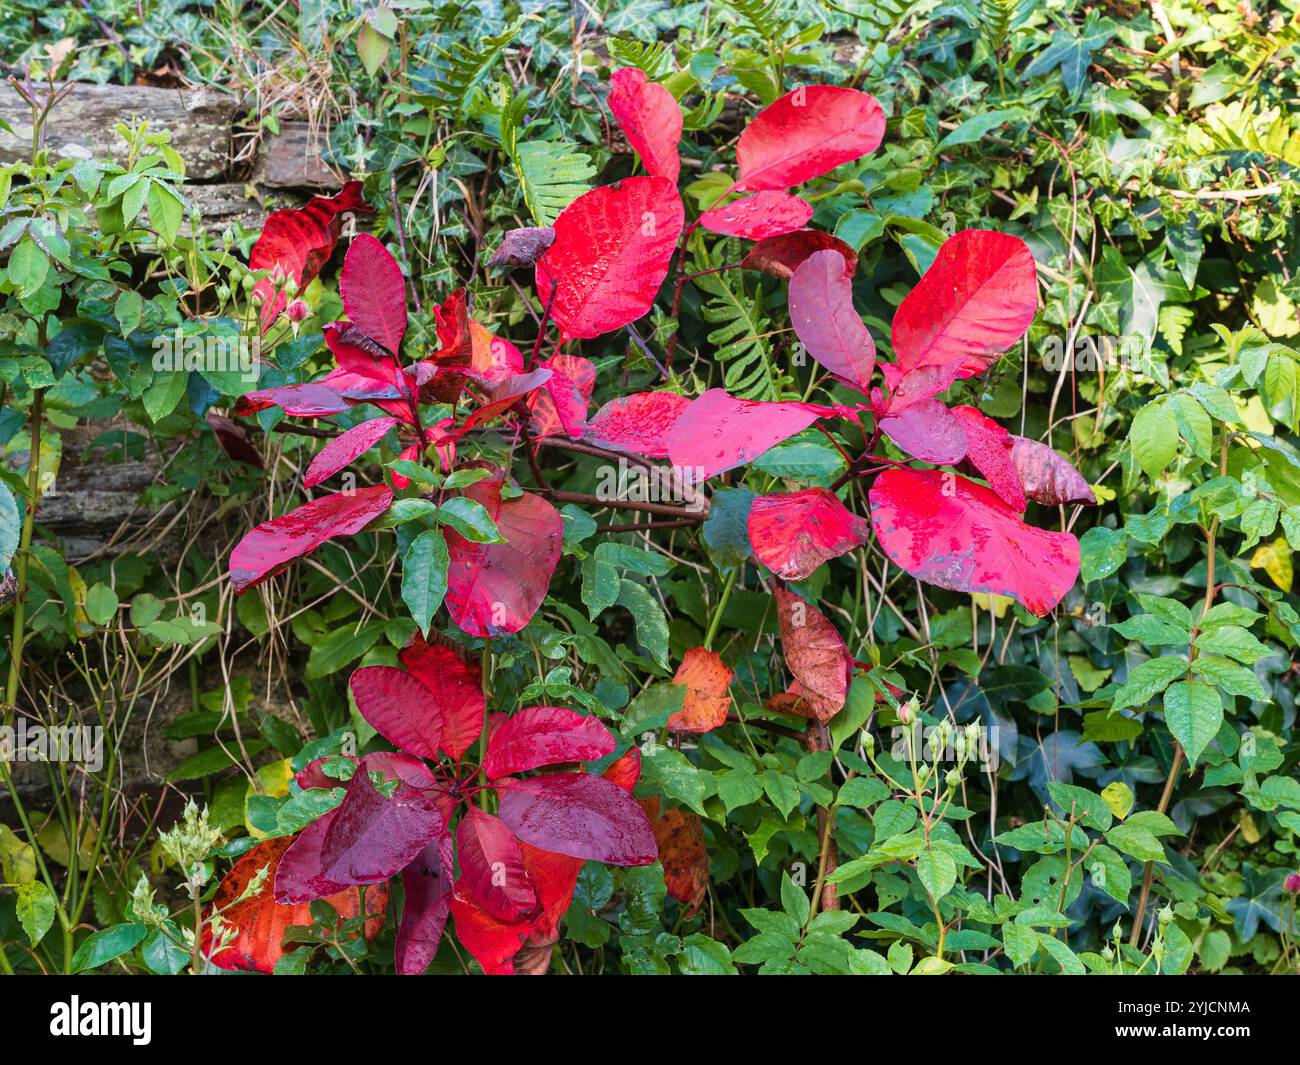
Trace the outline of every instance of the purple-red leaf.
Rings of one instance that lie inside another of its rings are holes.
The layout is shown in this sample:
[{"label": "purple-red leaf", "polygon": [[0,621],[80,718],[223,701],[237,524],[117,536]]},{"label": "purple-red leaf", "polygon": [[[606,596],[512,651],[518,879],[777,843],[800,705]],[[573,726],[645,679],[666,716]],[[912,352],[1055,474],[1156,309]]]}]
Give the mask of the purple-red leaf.
[{"label": "purple-red leaf", "polygon": [[885,118],[879,105],[872,95],[849,88],[821,85],[796,88],[761,111],[742,132],[736,149],[741,178],[737,186],[746,190],[785,189],[804,182],[876,150],[884,136]]},{"label": "purple-red leaf", "polygon": [[445,829],[445,818],[437,791],[418,788],[399,778],[390,795],[385,795],[371,780],[364,762],[348,783],[347,795],[335,812],[320,848],[321,872],[326,878],[341,883],[356,885],[375,883],[393,876],[404,868]]},{"label": "purple-red leaf", "polygon": [[937,399],[929,398],[919,400],[895,412],[892,408],[880,421],[880,429],[905,453],[923,461],[939,465],[956,464],[967,455],[967,439],[961,423],[949,408]]},{"label": "purple-red leaf", "polygon": [[931,584],[957,591],[993,593],[1012,597],[1039,617],[1051,611],[1071,588],[1079,572],[1079,545],[1074,536],[1027,526],[1020,515],[987,488],[967,479],[938,471],[889,470],[879,475],[870,491],[871,517],[877,538],[888,557],[908,573]]},{"label": "purple-red leaf", "polygon": [[893,345],[900,369],[905,372],[924,367],[956,367],[956,377],[965,378],[982,372],[1026,332],[1038,307],[1035,264],[1028,246],[1017,237],[992,231],[964,230],[949,238],[941,247],[933,263],[898,308],[892,324]]},{"label": "purple-red leaf", "polygon": [[844,259],[844,277],[851,278],[856,270],[858,258],[857,253],[842,240],[822,231],[810,229],[800,230],[763,239],[752,248],[741,262],[743,268],[759,270],[784,280],[791,278],[798,267],[814,252],[826,250],[837,250]]},{"label": "purple-red leaf", "polygon": [[592,338],[622,327],[648,312],[665,277],[684,221],[684,209],[673,182],[661,177],[634,177],[584,193],[563,210],[555,222],[556,240],[536,265],[536,285],[542,306],[549,306],[564,339]]},{"label": "purple-red leaf", "polygon": [[497,920],[512,923],[537,908],[537,898],[525,868],[518,840],[499,818],[470,804],[462,816],[456,832],[457,850],[461,874],[456,886],[467,898]]},{"label": "purple-red leaf", "polygon": [[657,847],[652,829],[639,805],[618,785],[601,777],[582,773],[556,773],[515,781],[502,788],[499,816],[516,836],[533,846],[561,854],[623,866],[650,864],[656,859]]},{"label": "purple-red leaf", "polygon": [[668,438],[679,417],[690,405],[690,400],[678,394],[669,392],[643,392],[617,398],[606,403],[587,424],[583,437],[587,442],[613,450],[650,458],[663,458],[668,456]]},{"label": "purple-red leaf", "polygon": [[340,278],[340,293],[346,314],[355,328],[393,355],[399,354],[407,323],[405,282],[399,265],[381,242],[368,234],[360,234],[353,239],[345,256]]},{"label": "purple-red leaf", "polygon": [[820,364],[845,383],[867,395],[876,355],[874,342],[867,328],[853,307],[851,281],[844,276],[844,258],[833,249],[813,253],[797,269],[789,282],[788,299],[790,317],[796,333],[810,355]]},{"label": "purple-red leaf", "polygon": [[1006,429],[973,407],[959,406],[951,411],[961,424],[967,440],[967,459],[985,478],[992,489],[1001,499],[1018,512],[1024,512],[1026,500],[1018,472],[1012,460],[1013,437]]},{"label": "purple-red leaf", "polygon": [[482,504],[507,542],[486,544],[469,541],[450,528],[444,529],[449,551],[448,582],[445,604],[454,622],[467,634],[482,637],[516,633],[528,623],[544,598],[560,554],[564,520],[551,504],[540,496],[526,493],[511,499],[502,499],[503,472],[466,488],[463,495]]},{"label": "purple-red leaf", "polygon": [[673,465],[679,469],[692,471],[698,481],[751,462],[772,447],[805,429],[820,418],[840,416],[840,409],[799,402],[770,402],[736,399],[719,387],[706,391],[681,413],[668,437],[668,452]]},{"label": "purple-red leaf", "polygon": [[232,551],[229,562],[229,573],[235,592],[241,593],[276,574],[296,559],[311,552],[330,539],[359,532],[384,513],[392,502],[393,490],[386,485],[377,485],[346,493],[333,494],[315,499],[280,517],[261,524],[246,534]]},{"label": "purple-red leaf", "polygon": [[401,975],[422,975],[436,954],[450,910],[453,872],[453,845],[450,833],[443,831],[432,843],[428,844],[402,872],[404,903],[395,943],[396,971]]},{"label": "purple-red leaf", "polygon": [[331,477],[381,440],[391,428],[398,424],[398,419],[390,417],[380,417],[358,424],[332,439],[313,457],[304,479],[304,487],[312,487]]},{"label": "purple-red leaf", "polygon": [[678,147],[682,132],[683,118],[680,106],[669,90],[659,83],[649,80],[644,72],[634,66],[617,70],[611,77],[607,100],[610,110],[629,143],[639,156],[648,174],[666,179],[676,185],[680,170]]},{"label": "purple-red leaf", "polygon": [[803,581],[826,561],[844,554],[865,542],[869,533],[868,522],[847,510],[833,492],[824,488],[814,488],[788,494],[757,497],[753,502],[748,516],[748,533],[756,558],[784,580]]},{"label": "purple-red leaf", "polygon": [[759,240],[797,230],[806,225],[813,212],[812,205],[798,196],[777,190],[763,190],[729,203],[711,208],[700,217],[699,224],[704,228],[713,232],[753,240]]},{"label": "purple-red leaf", "polygon": [[236,406],[236,413],[242,415],[247,414],[278,405],[288,416],[323,417],[339,413],[348,409],[350,405],[344,397],[323,382],[310,382],[300,384],[281,386],[250,392],[241,397]]},{"label": "purple-red leaf", "polygon": [[392,666],[366,666],[356,669],[351,676],[349,685],[359,712],[379,733],[402,750],[424,758],[435,758],[440,747],[445,723],[442,713],[425,684],[415,675]]},{"label": "purple-red leaf", "polygon": [[1073,503],[1096,505],[1096,497],[1089,483],[1070,462],[1045,443],[1012,434],[1013,444],[1011,458],[1019,477],[1025,496],[1037,502],[1050,505]]},{"label": "purple-red leaf", "polygon": [[489,779],[497,779],[546,765],[597,760],[615,749],[615,738],[599,720],[566,708],[550,706],[526,707],[498,725],[491,735],[483,768]]}]

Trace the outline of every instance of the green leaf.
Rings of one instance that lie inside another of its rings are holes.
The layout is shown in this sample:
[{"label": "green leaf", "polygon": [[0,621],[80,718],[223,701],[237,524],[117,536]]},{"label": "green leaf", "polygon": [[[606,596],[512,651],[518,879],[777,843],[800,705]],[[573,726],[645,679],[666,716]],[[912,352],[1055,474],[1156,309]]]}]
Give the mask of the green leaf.
[{"label": "green leaf", "polygon": [[130,923],[117,925],[93,933],[76,949],[71,962],[71,971],[76,973],[101,966],[134,949],[145,937],[148,930],[143,924]]},{"label": "green leaf", "polygon": [[39,944],[54,922],[56,911],[56,898],[43,881],[38,881],[18,885],[16,907],[18,919],[33,948]]},{"label": "green leaf", "polygon": [[942,898],[955,886],[957,875],[956,865],[953,859],[944,851],[931,847],[921,854],[916,861],[916,869],[921,883],[935,900]]},{"label": "green leaf", "polygon": [[106,625],[115,617],[119,603],[118,598],[114,590],[101,582],[96,582],[87,592],[85,607],[87,616],[94,625]]},{"label": "green leaf", "polygon": [[1172,406],[1161,398],[1147,404],[1135,416],[1129,430],[1128,441],[1137,465],[1153,480],[1158,478],[1175,456],[1179,437],[1178,428]]},{"label": "green leaf", "polygon": [[731,954],[726,945],[701,933],[694,933],[683,940],[681,953],[678,959],[679,969],[682,975],[736,975],[737,971],[732,961]]},{"label": "green leaf", "polygon": [[180,401],[186,390],[189,376],[187,372],[178,370],[156,372],[151,383],[142,396],[143,405],[151,421],[156,424],[172,412]]},{"label": "green leaf", "polygon": [[465,497],[454,497],[438,506],[434,516],[441,523],[449,526],[466,539],[476,543],[501,543],[505,541],[495,522],[481,503]]},{"label": "green leaf", "polygon": [[22,518],[18,504],[10,489],[4,482],[0,480],[0,576],[7,570],[20,542]]},{"label": "green leaf", "polygon": [[1039,948],[1037,931],[1024,925],[1014,924],[1005,924],[1002,930],[1004,949],[1009,960],[1018,967],[1029,963],[1036,954]]},{"label": "green leaf", "polygon": [[801,929],[807,923],[811,907],[811,902],[805,890],[794,883],[788,873],[783,872],[780,887],[782,906],[786,914],[790,916]]},{"label": "green leaf", "polygon": [[39,248],[33,240],[27,237],[20,242],[11,254],[7,268],[8,277],[20,296],[25,298],[34,295],[43,285],[49,270],[49,260],[45,252]]},{"label": "green leaf", "polygon": [[1188,663],[1185,657],[1170,655],[1146,661],[1133,668],[1125,682],[1115,694],[1112,711],[1144,705],[1176,679],[1187,674]]},{"label": "green leaf", "polygon": [[184,213],[184,204],[174,190],[161,182],[150,180],[146,199],[150,221],[165,247],[176,243]]},{"label": "green leaf", "polygon": [[413,618],[423,634],[428,635],[433,617],[441,606],[447,589],[448,549],[444,535],[438,529],[429,529],[422,532],[411,541],[403,558],[401,595]]},{"label": "green leaf", "polygon": [[618,603],[633,615],[638,643],[658,665],[667,669],[669,632],[667,620],[661,604],[647,588],[627,578],[620,585]]}]

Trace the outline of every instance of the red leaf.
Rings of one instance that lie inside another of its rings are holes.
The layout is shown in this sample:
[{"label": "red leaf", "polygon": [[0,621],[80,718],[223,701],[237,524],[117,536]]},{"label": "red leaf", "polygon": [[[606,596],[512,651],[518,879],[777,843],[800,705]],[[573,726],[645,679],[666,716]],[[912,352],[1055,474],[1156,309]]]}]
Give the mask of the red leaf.
[{"label": "red leaf", "polygon": [[229,573],[234,591],[241,593],[273,576],[298,558],[310,553],[332,538],[358,533],[385,512],[393,500],[393,490],[386,485],[377,485],[346,493],[333,494],[315,499],[280,517],[261,524],[246,534],[232,551],[229,562]]},{"label": "red leaf", "polygon": [[1040,503],[1051,505],[1074,503],[1096,505],[1096,498],[1089,483],[1066,459],[1045,443],[1012,434],[1013,445],[1011,457],[1026,497]]},{"label": "red leaf", "polygon": [[607,100],[611,112],[638,156],[649,175],[666,179],[676,185],[680,169],[678,146],[682,133],[683,118],[680,106],[669,90],[659,83],[649,80],[644,72],[634,66],[615,71],[610,80],[611,87]]},{"label": "red leaf", "polygon": [[546,765],[597,760],[615,749],[615,738],[599,720],[566,708],[550,706],[536,706],[522,709],[502,723],[491,735],[483,768],[489,779],[497,779]]},{"label": "red leaf", "polygon": [[928,366],[956,366],[956,377],[965,378],[982,372],[1027,331],[1038,305],[1034,259],[1027,245],[1017,237],[992,231],[964,230],[949,238],[940,248],[934,262],[898,308],[892,324],[892,340],[899,367],[905,372]]},{"label": "red leaf", "polygon": [[[244,853],[222,880],[212,900],[211,910],[219,910],[222,921],[237,932],[234,942],[210,959],[216,967],[230,971],[240,970],[273,973],[275,962],[286,952],[281,941],[290,927],[310,927],[314,921],[308,904],[281,905],[275,901],[273,887],[282,857],[295,841],[295,837],[279,837],[263,841]],[[373,939],[381,929],[388,892],[387,884],[368,887],[365,892],[366,912],[377,915],[365,922],[366,939]],[[339,915],[339,925],[360,915],[358,893],[353,887],[349,887],[325,899]],[[264,867],[269,867],[269,877],[259,892],[237,902],[253,878]],[[205,921],[201,947],[206,956],[213,945],[212,925]]]},{"label": "red leaf", "polygon": [[741,179],[737,186],[747,190],[784,189],[804,182],[876,150],[883,137],[886,119],[873,96],[850,88],[816,85],[795,89],[761,111],[742,132],[736,149]]},{"label": "red leaf", "polygon": [[435,759],[442,740],[444,724],[441,708],[430,697],[430,691],[417,676],[392,666],[362,666],[352,673],[349,685],[359,712],[380,734],[402,750],[423,758]]},{"label": "red leaf", "polygon": [[650,458],[663,458],[668,456],[668,436],[682,413],[691,403],[686,397],[670,392],[642,392],[615,399],[602,406],[587,424],[583,437],[587,442],[613,450]]},{"label": "red leaf", "polygon": [[764,190],[723,205],[715,206],[700,216],[699,224],[711,232],[754,240],[759,240],[797,230],[808,222],[813,212],[812,205],[801,198],[783,191]]},{"label": "red leaf", "polygon": [[347,795],[336,811],[320,845],[321,875],[336,882],[359,885],[385,880],[402,870],[445,829],[445,818],[439,792],[429,788],[418,788],[399,778],[391,795],[386,797],[369,778],[370,763],[363,763],[348,783]]},{"label": "red leaf", "polygon": [[273,876],[275,901],[282,905],[303,903],[344,892],[355,893],[353,885],[333,880],[324,874],[320,850],[337,814],[337,809],[327,812],[300,832],[283,856]]},{"label": "red leaf", "polygon": [[725,723],[731,702],[729,690],[734,674],[723,662],[718,654],[702,647],[694,647],[686,651],[672,681],[686,688],[683,709],[668,717],[667,725],[669,730],[676,733],[701,733],[711,731]]},{"label": "red leaf", "polygon": [[381,440],[399,421],[394,417],[380,417],[358,424],[328,441],[322,449],[312,459],[303,482],[305,487],[313,487],[332,476]]},{"label": "red leaf", "polygon": [[657,850],[650,825],[636,802],[618,785],[604,778],[581,773],[554,773],[512,782],[502,789],[499,816],[520,839],[537,847],[582,859],[592,859],[614,865],[644,865],[654,862]]},{"label": "red leaf", "polygon": [[702,822],[696,814],[672,807],[660,813],[660,801],[658,795],[640,801],[643,810],[651,821],[664,874],[665,885],[670,896],[684,904],[687,919],[697,911],[707,893],[709,877],[709,859]]},{"label": "red leaf", "polygon": [[295,774],[295,781],[299,787],[305,790],[312,788],[322,788],[328,790],[338,787],[343,786],[345,782],[336,777],[327,775],[324,771],[324,764],[336,758],[342,758],[348,760],[355,766],[359,760],[353,755],[347,755],[339,754],[322,756],[314,759]]},{"label": "red leaf", "polygon": [[833,492],[824,488],[813,488],[792,493],[758,497],[753,501],[748,518],[748,534],[756,557],[776,574],[786,580],[799,581],[806,579],[827,560],[844,554],[865,542],[869,533],[868,523],[847,510]]},{"label": "red leaf", "polygon": [[242,462],[260,469],[265,467],[260,453],[251,442],[244,427],[210,409],[205,415],[205,419],[225,453],[234,461]]},{"label": "red leaf", "polygon": [[460,427],[445,433],[436,442],[441,443],[458,439],[475,428],[505,414],[519,402],[529,396],[551,379],[553,371],[539,366],[529,373],[508,378],[492,389],[486,402],[472,412]]},{"label": "red leaf", "polygon": [[552,377],[527,400],[531,412],[529,424],[533,436],[538,439],[561,434],[571,437],[581,437],[587,421],[587,410],[596,379],[596,366],[586,358],[559,353],[539,365],[552,371]]},{"label": "red leaf", "polygon": [[635,787],[639,779],[641,771],[641,753],[638,747],[633,746],[629,748],[627,752],[611,764],[602,775],[630,794]]},{"label": "red leaf", "polygon": [[961,423],[949,408],[937,399],[930,398],[920,400],[896,412],[891,408],[889,413],[880,419],[880,429],[906,454],[926,462],[941,465],[955,464],[965,457],[967,450],[967,439]]},{"label": "red leaf", "polygon": [[1033,528],[990,490],[966,479],[937,471],[888,470],[877,478],[869,493],[875,533],[888,557],[909,574],[941,587],[964,592],[987,592],[1009,596],[1040,617],[1050,612],[1072,587],[1079,570],[1079,545],[1073,535]]},{"label": "red leaf", "polygon": [[469,899],[498,920],[513,923],[537,908],[537,897],[525,870],[519,842],[499,818],[470,804],[462,816],[457,829],[457,851],[461,872],[455,888],[458,894]]},{"label": "red leaf", "polygon": [[673,182],[661,177],[634,177],[584,193],[563,210],[555,222],[556,241],[536,264],[536,284],[541,304],[549,307],[564,339],[590,338],[623,327],[648,312],[665,277],[684,221],[684,209]]},{"label": "red leaf", "polygon": [[523,947],[533,925],[528,921],[504,922],[495,918],[469,900],[453,896],[451,903],[451,913],[454,920],[457,938],[464,947],[479,963],[487,975],[510,975],[514,973],[513,959]]},{"label": "red leaf", "polygon": [[[361,199],[361,181],[350,181],[333,197],[313,197],[303,208],[276,210],[268,215],[261,234],[250,252],[249,270],[275,270],[282,279],[292,278],[301,292],[320,272],[335,248],[342,226],[342,212],[368,213],[372,210]],[[286,306],[287,297],[273,276],[259,280],[254,287],[254,294],[262,297],[261,321],[263,333]]]},{"label": "red leaf", "polygon": [[470,542],[448,527],[445,531],[449,552],[448,585],[445,602],[452,620],[469,636],[495,636],[517,632],[527,624],[544,598],[560,554],[564,520],[544,498],[526,492],[513,499],[501,498],[504,472],[466,488],[463,495],[483,505],[507,542],[488,544]]},{"label": "red leaf", "polygon": [[339,284],[344,309],[353,326],[392,355],[399,355],[407,324],[405,283],[400,266],[380,241],[368,234],[360,234],[353,239],[345,256]]},{"label": "red leaf", "polygon": [[839,409],[800,402],[770,402],[736,399],[719,387],[707,391],[682,412],[668,436],[668,451],[673,465],[681,470],[689,470],[704,479],[751,462],[772,447],[806,428],[820,418],[839,416]]},{"label": "red leaf", "polygon": [[349,409],[350,404],[337,392],[322,382],[310,382],[258,390],[247,393],[237,401],[235,413],[240,416],[278,405],[288,416],[321,417],[336,414]]},{"label": "red leaf", "polygon": [[953,408],[952,412],[962,425],[967,441],[967,459],[985,478],[996,494],[1017,512],[1024,512],[1026,502],[1018,472],[1012,460],[1013,437],[1006,429],[973,407],[960,406]]},{"label": "red leaf", "polygon": [[395,941],[395,957],[397,972],[401,975],[421,975],[436,955],[451,906],[453,863],[453,847],[450,833],[444,831],[435,841],[424,848],[402,872],[404,900],[402,914]]},{"label": "red leaf", "polygon": [[789,282],[788,301],[791,321],[797,335],[814,359],[838,378],[867,395],[876,355],[874,342],[867,328],[853,307],[851,281],[844,276],[842,255],[832,250],[813,252],[798,268]]},{"label": "red leaf", "polygon": [[484,699],[480,666],[475,662],[466,660],[452,648],[441,644],[430,644],[417,632],[408,646],[399,653],[400,660],[409,673],[417,677],[432,694],[433,702],[443,722],[440,747],[453,758],[459,760],[478,738],[482,729],[484,714]]},{"label": "red leaf", "polygon": [[379,345],[363,334],[358,327],[349,322],[332,322],[323,327],[324,337],[339,369],[347,373],[395,387],[400,379],[400,371],[395,357],[389,354]]},{"label": "red leaf", "polygon": [[777,602],[782,644],[786,663],[795,681],[788,693],[768,701],[768,707],[814,719],[824,724],[842,709],[846,700],[853,661],[838,631],[822,613],[794,593],[778,586],[774,592]]},{"label": "red leaf", "polygon": [[752,248],[741,262],[742,268],[759,270],[785,280],[791,278],[799,265],[815,252],[830,249],[838,251],[844,259],[844,276],[851,279],[857,268],[858,254],[842,240],[822,231],[810,229],[800,230],[763,239]]}]

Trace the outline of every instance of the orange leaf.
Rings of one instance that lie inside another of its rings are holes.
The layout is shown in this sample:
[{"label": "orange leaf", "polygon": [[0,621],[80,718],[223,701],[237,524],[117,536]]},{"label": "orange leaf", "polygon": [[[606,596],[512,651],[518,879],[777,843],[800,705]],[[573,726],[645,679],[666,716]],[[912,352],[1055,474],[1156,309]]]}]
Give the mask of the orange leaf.
[{"label": "orange leaf", "polygon": [[668,729],[673,732],[703,733],[719,727],[725,722],[730,704],[728,690],[733,678],[733,671],[725,665],[719,655],[702,647],[687,650],[674,677],[674,683],[684,685],[686,690],[683,708],[668,719]]},{"label": "orange leaf", "polygon": [[845,704],[853,661],[842,638],[829,620],[814,607],[795,594],[778,587],[775,591],[782,642],[787,665],[795,680],[789,690],[768,700],[768,709],[814,719],[825,725]]},{"label": "orange leaf", "polygon": [[659,814],[660,801],[658,795],[639,801],[647,816],[651,820],[669,895],[687,906],[687,918],[697,911],[707,892],[709,876],[709,860],[702,822],[694,813],[671,807]]}]

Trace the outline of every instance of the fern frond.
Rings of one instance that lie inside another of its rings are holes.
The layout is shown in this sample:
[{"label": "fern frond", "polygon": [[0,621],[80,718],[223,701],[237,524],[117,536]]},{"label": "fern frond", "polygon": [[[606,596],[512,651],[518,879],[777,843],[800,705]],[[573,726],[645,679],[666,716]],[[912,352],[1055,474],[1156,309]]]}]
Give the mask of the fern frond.
[{"label": "fern frond", "polygon": [[500,143],[508,159],[526,208],[538,226],[549,226],[566,206],[590,188],[589,179],[595,175],[595,168],[588,157],[580,152],[572,142],[544,139],[521,141],[519,136],[528,101],[525,95],[511,97],[509,86],[503,83],[496,92]]},{"label": "fern frond", "polygon": [[794,27],[794,19],[787,14],[786,0],[725,0],[726,5],[737,15],[742,25],[752,33],[766,42],[778,43],[783,41]]},{"label": "fern frond", "polygon": [[629,66],[641,69],[650,79],[656,79],[668,73],[672,67],[672,56],[667,46],[659,41],[648,43],[626,38],[613,37],[608,40],[610,55],[622,66]]},{"label": "fern frond", "polygon": [[826,5],[834,10],[859,20],[854,28],[859,42],[867,53],[871,52],[894,32],[921,6],[922,0],[877,0],[871,3],[861,4],[852,9],[828,0],[822,0]]},{"label": "fern frond", "polygon": [[449,49],[436,48],[441,68],[433,84],[433,94],[444,109],[457,115],[461,112],[470,93],[511,42],[518,31],[521,22],[516,21],[498,36],[482,38],[477,49],[457,40]]},{"label": "fern frond", "polygon": [[1194,318],[1194,313],[1191,307],[1175,304],[1164,304],[1158,312],[1158,327],[1161,335],[1175,355],[1181,356],[1183,352],[1183,339]]},{"label": "fern frond", "polygon": [[701,311],[704,321],[713,328],[706,336],[717,362],[723,365],[723,387],[734,396],[747,399],[775,400],[780,398],[781,383],[773,365],[771,344],[767,335],[771,329],[770,321],[763,312],[761,294],[757,291],[752,295],[746,293],[742,280],[738,275],[733,284],[723,272],[696,278],[694,283],[709,297]]}]

